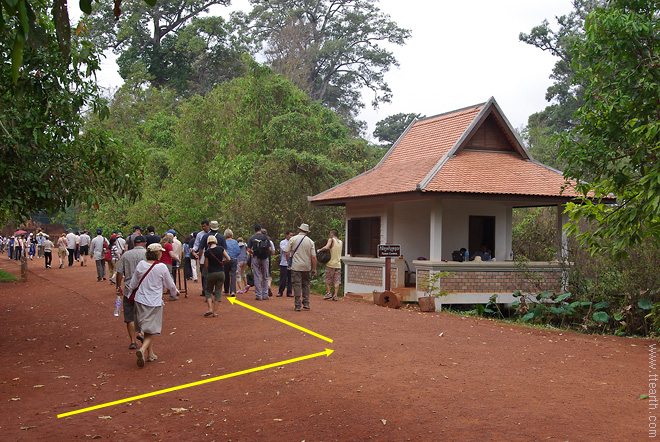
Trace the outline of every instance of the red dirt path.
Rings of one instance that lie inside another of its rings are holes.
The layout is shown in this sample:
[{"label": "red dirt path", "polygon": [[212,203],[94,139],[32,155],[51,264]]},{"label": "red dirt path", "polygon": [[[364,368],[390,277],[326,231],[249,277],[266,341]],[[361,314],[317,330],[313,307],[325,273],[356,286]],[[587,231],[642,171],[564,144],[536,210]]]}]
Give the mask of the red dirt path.
[{"label": "red dirt path", "polygon": [[[649,401],[637,399],[649,390],[649,340],[586,335],[505,324],[484,319],[383,308],[355,300],[323,301],[320,296],[312,296],[311,311],[294,312],[292,298],[274,298],[266,302],[255,302],[253,292],[238,299],[334,340],[332,344],[223,300],[218,318],[204,318],[205,307],[196,283],[187,299],[165,303],[163,335],[154,342],[159,361],[138,369],[122,320],[113,316],[114,286],[96,282],[94,266],[43,270],[43,261],[34,259],[27,283],[0,284],[0,325],[4,332],[0,340],[0,438],[7,441],[74,440],[102,439],[128,441],[364,441],[640,441],[648,437]],[[334,354],[59,419],[58,414],[323,351],[326,347],[334,350]],[[0,258],[0,268],[18,275],[18,264],[4,257]]]}]

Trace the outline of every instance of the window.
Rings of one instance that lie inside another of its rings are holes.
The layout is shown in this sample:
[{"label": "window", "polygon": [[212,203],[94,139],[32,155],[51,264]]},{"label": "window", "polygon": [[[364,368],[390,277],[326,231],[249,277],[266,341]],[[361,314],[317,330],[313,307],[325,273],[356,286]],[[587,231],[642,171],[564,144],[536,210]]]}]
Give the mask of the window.
[{"label": "window", "polygon": [[377,257],[377,247],[380,242],[380,217],[369,217],[367,218],[353,218],[348,221],[348,244],[347,251],[350,256],[362,256]]},{"label": "window", "polygon": [[475,252],[479,251],[483,244],[491,252],[492,256],[495,256],[495,231],[496,217],[492,216],[469,216],[469,235],[468,242],[470,255],[473,256]]}]

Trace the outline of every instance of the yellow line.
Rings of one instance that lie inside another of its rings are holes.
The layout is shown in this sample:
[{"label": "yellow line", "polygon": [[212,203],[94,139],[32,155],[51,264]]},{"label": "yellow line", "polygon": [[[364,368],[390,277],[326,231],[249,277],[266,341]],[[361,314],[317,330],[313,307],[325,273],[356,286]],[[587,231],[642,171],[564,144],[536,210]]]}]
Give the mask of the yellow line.
[{"label": "yellow line", "polygon": [[61,414],[57,415],[57,418],[65,417],[94,410],[119,404],[133,401],[144,398],[158,395],[169,392],[187,388],[237,376],[288,364],[325,355],[328,356],[335,350],[325,349],[325,351],[275,363],[249,369],[216,377],[157,391],[120,400],[102,404]]},{"label": "yellow line", "polygon": [[317,337],[331,343],[333,342],[333,340],[307,329],[283,319],[249,305],[242,302],[230,296],[229,300],[232,304],[236,303],[242,306],[264,315],[268,317],[276,320],[307,333]]}]

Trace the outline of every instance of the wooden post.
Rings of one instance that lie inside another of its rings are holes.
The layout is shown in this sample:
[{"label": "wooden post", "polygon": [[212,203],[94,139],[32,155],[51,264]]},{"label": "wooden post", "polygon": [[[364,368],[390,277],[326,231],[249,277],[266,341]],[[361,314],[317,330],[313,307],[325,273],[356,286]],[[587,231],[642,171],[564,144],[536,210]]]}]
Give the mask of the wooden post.
[{"label": "wooden post", "polygon": [[389,257],[385,258],[385,291],[390,291],[391,289],[391,259],[392,258]]},{"label": "wooden post", "polygon": [[21,257],[21,277],[23,281],[23,282],[27,282],[27,258],[24,253]]}]

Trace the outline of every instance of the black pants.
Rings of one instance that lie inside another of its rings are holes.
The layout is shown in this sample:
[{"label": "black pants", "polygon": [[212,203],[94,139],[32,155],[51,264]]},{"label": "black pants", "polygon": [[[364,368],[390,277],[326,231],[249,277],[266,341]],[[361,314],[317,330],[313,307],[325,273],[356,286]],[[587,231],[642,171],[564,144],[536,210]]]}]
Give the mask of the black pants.
[{"label": "black pants", "polygon": [[192,277],[192,267],[191,258],[189,257],[185,257],[184,260],[184,275],[185,279],[191,279]]},{"label": "black pants", "polygon": [[50,251],[44,251],[45,263],[46,268],[47,268],[51,265],[52,261],[52,252]]},{"label": "black pants", "polygon": [[224,265],[225,280],[224,281],[224,294],[236,294],[236,282],[237,260],[232,258],[229,262]]},{"label": "black pants", "polygon": [[72,266],[74,261],[75,255],[75,249],[67,249],[69,253],[68,258],[68,266]]},{"label": "black pants", "polygon": [[287,296],[292,295],[292,283],[290,270],[285,266],[280,265],[280,275],[279,294],[284,294],[285,288],[287,292]]}]

